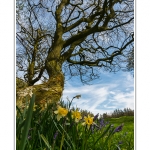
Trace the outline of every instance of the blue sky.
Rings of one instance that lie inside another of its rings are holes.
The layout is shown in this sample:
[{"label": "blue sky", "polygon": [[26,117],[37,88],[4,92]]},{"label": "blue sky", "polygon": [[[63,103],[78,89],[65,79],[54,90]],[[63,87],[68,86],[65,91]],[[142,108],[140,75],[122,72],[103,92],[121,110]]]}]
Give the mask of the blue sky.
[{"label": "blue sky", "polygon": [[123,72],[121,71],[114,74],[114,73],[105,72],[101,72],[101,77],[100,79],[93,82],[93,84],[89,85],[83,85],[78,79],[74,78],[70,80],[66,81],[62,99],[67,102],[67,97],[68,97],[70,101],[73,97],[79,94],[81,95],[81,99],[74,99],[72,105],[72,106],[77,107],[84,110],[86,109],[94,114],[101,113],[99,114],[107,113],[105,112],[110,113],[119,108],[120,109],[129,108],[134,109],[134,79],[133,75],[129,72]]}]

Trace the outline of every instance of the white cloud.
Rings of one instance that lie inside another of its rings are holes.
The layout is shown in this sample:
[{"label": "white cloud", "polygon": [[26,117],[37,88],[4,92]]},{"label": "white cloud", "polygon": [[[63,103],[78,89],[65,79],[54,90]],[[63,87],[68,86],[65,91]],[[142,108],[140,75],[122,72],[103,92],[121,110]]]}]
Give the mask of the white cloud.
[{"label": "white cloud", "polygon": [[81,95],[81,98],[79,99],[74,99],[72,104],[75,108],[76,106],[84,110],[87,110],[95,114],[100,113],[100,114],[113,112],[114,110],[120,108],[118,109],[129,108],[134,109],[134,78],[128,73],[124,73],[122,76],[116,79],[113,79],[112,82],[108,82],[107,84],[107,79],[103,84],[83,85],[75,86],[69,82],[66,83],[64,92],[63,93],[63,100],[67,101],[66,100],[66,98],[67,96],[70,100],[75,96],[79,94]]},{"label": "white cloud", "polygon": [[119,103],[124,103],[124,105],[125,103],[124,108],[127,107],[133,109],[134,109],[134,91],[132,91],[127,93],[123,92],[125,93],[121,92],[114,96],[114,99]]}]

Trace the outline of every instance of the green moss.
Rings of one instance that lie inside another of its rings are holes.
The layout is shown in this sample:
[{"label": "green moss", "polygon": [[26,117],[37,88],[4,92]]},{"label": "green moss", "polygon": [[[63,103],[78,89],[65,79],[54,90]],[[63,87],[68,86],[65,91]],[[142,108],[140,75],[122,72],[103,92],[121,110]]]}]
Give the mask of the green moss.
[{"label": "green moss", "polygon": [[27,83],[23,80],[19,78],[16,78],[16,89],[19,89],[27,87]]},{"label": "green moss", "polygon": [[[25,88],[23,88],[17,91],[17,98],[16,96],[17,103],[16,103],[18,107],[22,107],[20,106],[25,105],[26,101],[26,97],[30,100],[30,94],[29,96],[28,91],[30,91],[30,89],[32,89],[32,93],[36,94],[35,95],[35,104],[41,106],[41,108],[44,104],[45,103],[54,103],[59,101],[60,100],[63,89],[62,86],[54,85],[56,86],[52,86],[50,87],[46,85],[48,84],[39,84],[41,85],[36,85]],[[24,97],[21,97],[22,92],[23,94],[24,92],[26,96]]]},{"label": "green moss", "polygon": [[35,93],[36,96],[35,101],[38,105],[39,104],[41,100],[45,100],[50,103],[56,102],[59,101],[62,93],[62,88],[58,86],[53,87],[49,88],[45,85],[43,84],[39,85],[34,86],[35,90],[34,88],[33,93]]}]

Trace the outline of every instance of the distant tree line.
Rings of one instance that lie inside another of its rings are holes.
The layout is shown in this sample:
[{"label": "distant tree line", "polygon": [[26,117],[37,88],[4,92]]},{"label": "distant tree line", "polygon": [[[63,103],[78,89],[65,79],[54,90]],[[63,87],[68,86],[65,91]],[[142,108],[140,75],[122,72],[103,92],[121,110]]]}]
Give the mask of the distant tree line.
[{"label": "distant tree line", "polygon": [[133,110],[129,108],[124,108],[123,110],[119,109],[116,109],[112,112],[114,113],[109,114],[107,113],[103,113],[103,115],[99,115],[103,118],[118,118],[124,116],[134,116],[134,110]]}]

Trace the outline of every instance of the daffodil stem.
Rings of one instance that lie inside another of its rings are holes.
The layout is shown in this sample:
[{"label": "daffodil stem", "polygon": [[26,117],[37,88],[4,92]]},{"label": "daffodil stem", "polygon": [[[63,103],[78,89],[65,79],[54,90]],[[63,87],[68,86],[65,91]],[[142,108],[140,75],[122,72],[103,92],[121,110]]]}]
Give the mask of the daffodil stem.
[{"label": "daffodil stem", "polygon": [[63,132],[61,141],[60,150],[62,150],[62,148],[64,140],[64,132]]},{"label": "daffodil stem", "polygon": [[69,104],[69,110],[71,105],[72,103],[72,102],[75,97],[73,97]]},{"label": "daffodil stem", "polygon": [[83,141],[81,150],[84,150],[85,140],[86,135],[85,137],[87,126],[86,124],[85,129],[85,131],[83,133]]},{"label": "daffodil stem", "polygon": [[55,140],[54,140],[52,148],[52,150],[54,150]]}]

